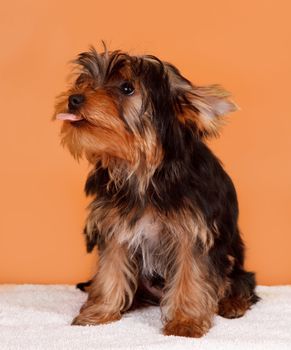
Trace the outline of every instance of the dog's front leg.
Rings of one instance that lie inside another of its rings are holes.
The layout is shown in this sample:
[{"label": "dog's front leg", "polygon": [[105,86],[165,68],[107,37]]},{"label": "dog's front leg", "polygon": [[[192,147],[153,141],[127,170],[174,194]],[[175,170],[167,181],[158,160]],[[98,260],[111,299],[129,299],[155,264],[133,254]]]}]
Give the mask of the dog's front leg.
[{"label": "dog's front leg", "polygon": [[125,246],[120,244],[114,240],[108,242],[105,248],[101,253],[99,261],[99,268],[97,273],[92,282],[87,301],[82,307],[78,316],[72,322],[73,325],[91,325],[111,322],[120,319],[122,312],[126,311],[131,305],[137,285],[137,270],[135,262],[129,259],[127,250]]},{"label": "dog's front leg", "polygon": [[217,307],[217,302],[214,289],[211,282],[207,279],[208,274],[207,257],[203,256],[195,255],[193,245],[185,239],[184,241],[180,242],[175,251],[172,265],[167,275],[163,298],[161,304],[163,316],[165,323],[163,330],[165,335],[172,335],[190,337],[200,337],[204,335],[211,326],[212,320]]}]

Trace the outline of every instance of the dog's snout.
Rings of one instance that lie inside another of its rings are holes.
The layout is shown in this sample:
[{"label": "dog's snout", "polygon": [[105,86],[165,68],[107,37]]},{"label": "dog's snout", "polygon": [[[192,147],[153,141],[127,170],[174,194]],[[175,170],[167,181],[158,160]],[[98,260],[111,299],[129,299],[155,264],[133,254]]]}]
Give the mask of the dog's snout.
[{"label": "dog's snout", "polygon": [[74,110],[78,109],[83,103],[84,103],[85,99],[84,95],[80,94],[74,94],[70,96],[69,97],[69,104],[68,102],[69,109]]}]

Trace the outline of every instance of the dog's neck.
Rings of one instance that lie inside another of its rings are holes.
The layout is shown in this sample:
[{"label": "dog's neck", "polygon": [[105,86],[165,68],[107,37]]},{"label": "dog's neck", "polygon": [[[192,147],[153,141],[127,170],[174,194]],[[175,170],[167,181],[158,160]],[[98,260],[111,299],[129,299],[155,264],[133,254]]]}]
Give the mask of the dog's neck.
[{"label": "dog's neck", "polygon": [[107,169],[109,177],[108,187],[114,185],[117,191],[125,185],[130,185],[135,186],[138,193],[141,197],[144,196],[155,172],[160,163],[156,161],[150,161],[146,159],[145,155],[141,153],[134,162],[130,162],[126,160],[104,154],[99,158],[99,164],[103,169]]}]

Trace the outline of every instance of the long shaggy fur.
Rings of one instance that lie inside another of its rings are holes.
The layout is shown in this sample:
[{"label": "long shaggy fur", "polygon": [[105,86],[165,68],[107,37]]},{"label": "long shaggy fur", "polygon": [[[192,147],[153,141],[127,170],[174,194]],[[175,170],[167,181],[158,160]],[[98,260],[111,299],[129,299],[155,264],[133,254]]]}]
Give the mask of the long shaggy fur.
[{"label": "long shaggy fur", "polygon": [[231,318],[242,316],[257,300],[254,274],[244,270],[244,246],[238,227],[238,202],[233,184],[220,162],[205,144],[205,138],[218,135],[224,115],[237,109],[227,92],[218,85],[199,87],[184,78],[176,67],[153,56],[132,56],[120,51],[98,53],[92,47],[89,52],[81,53],[75,61],[78,71],[77,79],[68,91],[59,96],[55,117],[64,120],[61,133],[63,143],[75,158],[86,157],[93,166],[85,186],[85,193],[93,198],[84,230],[88,253],[97,245],[100,254],[99,265],[93,281],[79,287],[88,289],[88,300],[72,323],[79,325],[106,323],[118,319],[127,310],[148,304],[161,305],[164,325],[164,334],[197,337],[204,335],[211,326],[215,313]]}]

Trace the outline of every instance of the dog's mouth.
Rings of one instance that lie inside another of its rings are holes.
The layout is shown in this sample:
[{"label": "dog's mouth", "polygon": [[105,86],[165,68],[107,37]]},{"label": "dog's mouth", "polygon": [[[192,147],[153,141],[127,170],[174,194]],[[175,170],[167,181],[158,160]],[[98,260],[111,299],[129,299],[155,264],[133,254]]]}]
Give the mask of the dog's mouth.
[{"label": "dog's mouth", "polygon": [[63,121],[67,121],[71,123],[71,125],[76,126],[80,126],[86,123],[86,122],[85,118],[81,115],[74,114],[70,113],[60,113],[56,115],[56,119],[59,120]]}]

